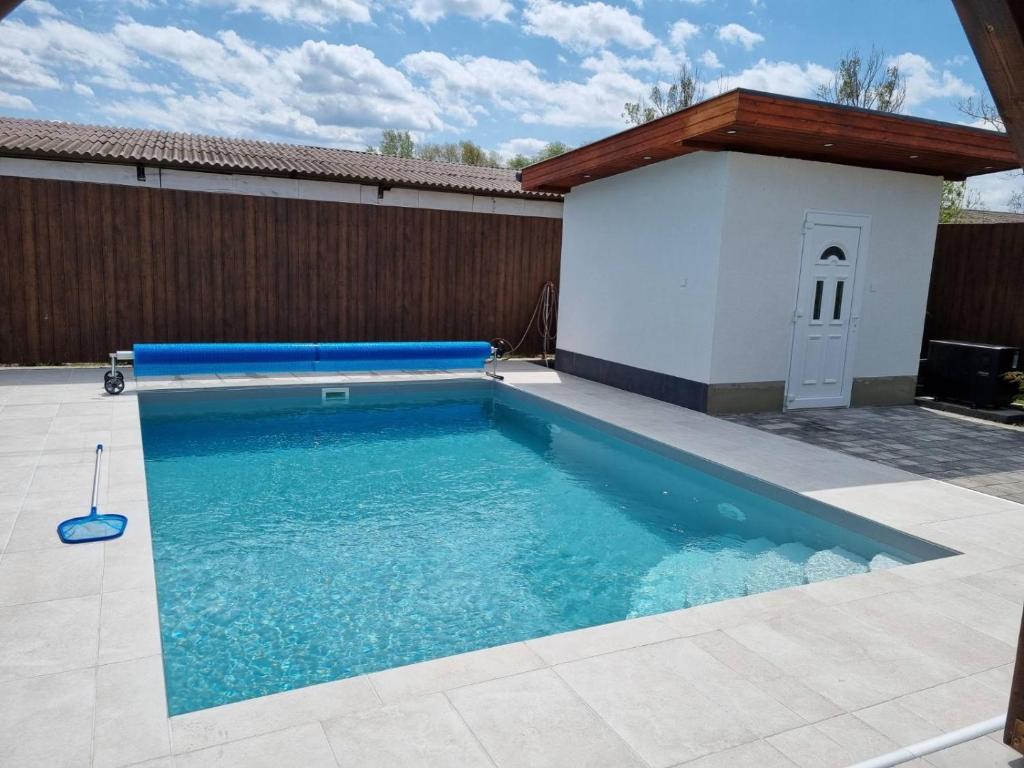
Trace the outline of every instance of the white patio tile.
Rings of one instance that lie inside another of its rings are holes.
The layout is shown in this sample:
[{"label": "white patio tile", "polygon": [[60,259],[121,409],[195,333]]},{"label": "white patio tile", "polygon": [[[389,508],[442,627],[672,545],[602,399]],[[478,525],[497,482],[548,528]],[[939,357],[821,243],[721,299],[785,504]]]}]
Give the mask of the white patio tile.
[{"label": "white patio tile", "polygon": [[45,766],[60,766],[64,768],[89,768],[90,764],[95,687],[95,669],[91,668],[63,673],[0,683],[0,764],[7,768],[41,768]]},{"label": "white patio tile", "polygon": [[[14,419],[48,419],[57,415],[60,403],[26,404],[19,405],[15,404],[6,404],[0,407],[0,422],[5,422]],[[6,427],[0,424],[0,430],[6,431]]]},{"label": "white patio tile", "polygon": [[721,631],[690,638],[694,644],[761,689],[804,719],[808,724],[836,716],[844,713],[835,703],[810,688],[795,677],[787,675],[767,660]]},{"label": "white patio tile", "polygon": [[568,663],[555,668],[560,676],[652,766],[668,766],[755,740],[761,736],[801,724],[803,720],[684,638]]},{"label": "white patio tile", "polygon": [[1021,764],[1021,754],[1007,746],[988,738],[982,738],[926,756],[927,764],[936,768],[1018,768]]},{"label": "white patio tile", "polygon": [[354,712],[379,707],[380,701],[366,677],[362,676],[293,690],[175,716],[170,721],[174,753],[187,752],[226,742],[238,740],[318,720],[328,720]]},{"label": "white patio tile", "polygon": [[682,764],[677,768],[725,768],[795,768],[795,764],[766,741],[755,741]]},{"label": "white patio tile", "polygon": [[[155,589],[155,575],[152,546],[147,525],[135,526],[132,522],[139,522],[136,515],[126,515],[128,522],[122,537],[102,543],[105,553],[103,577],[103,591],[107,592],[146,588]],[[109,507],[113,512],[118,510],[113,507]]]},{"label": "white patio tile", "polygon": [[323,726],[338,762],[345,768],[378,768],[382,766],[401,766],[409,768],[489,768],[494,765],[465,723],[442,693],[326,721]]},{"label": "white patio tile", "polygon": [[654,616],[649,616],[572,631],[526,641],[526,645],[547,663],[551,665],[662,641],[677,637],[678,633]]},{"label": "white patio tile", "polygon": [[0,606],[77,597],[99,593],[103,563],[103,544],[98,544],[66,545],[60,549],[5,553],[0,559]]},{"label": "white patio tile", "polygon": [[590,768],[624,768],[644,765],[621,738],[604,722],[551,670],[539,670],[461,688],[447,694],[452,703],[500,768],[560,768],[564,766],[586,766]]},{"label": "white patio tile", "polygon": [[938,736],[942,733],[940,729],[903,705],[899,700],[893,700],[854,712],[854,716],[891,740],[900,746],[905,746]]},{"label": "white patio tile", "polygon": [[105,664],[153,656],[161,654],[161,641],[156,594],[152,587],[103,593],[99,629],[99,645],[98,664]]},{"label": "white patio tile", "polygon": [[162,659],[159,655],[146,658],[105,665],[97,668],[94,749],[93,768],[115,768],[170,754],[170,749],[164,688]]},{"label": "white patio tile", "polygon": [[96,665],[99,630],[99,595],[85,597],[11,606],[0,609],[0,681],[44,675],[90,667]]},{"label": "white patio tile", "polygon": [[384,703],[391,703],[407,698],[446,690],[532,670],[545,666],[543,660],[523,643],[515,643],[372,673],[369,677]]},{"label": "white patio tile", "polygon": [[320,723],[311,723],[263,735],[174,756],[175,768],[281,768],[285,766],[300,766],[304,768],[337,768],[337,763]]},{"label": "white patio tile", "polygon": [[894,750],[902,745],[896,744],[861,721],[848,714],[833,719],[769,737],[767,742],[801,768],[843,768],[854,763]]},{"label": "white patio tile", "polygon": [[931,723],[943,732],[954,730],[989,719],[1007,711],[1007,692],[1001,692],[972,678],[962,678],[948,683],[912,693],[897,699],[896,702],[925,721]]}]

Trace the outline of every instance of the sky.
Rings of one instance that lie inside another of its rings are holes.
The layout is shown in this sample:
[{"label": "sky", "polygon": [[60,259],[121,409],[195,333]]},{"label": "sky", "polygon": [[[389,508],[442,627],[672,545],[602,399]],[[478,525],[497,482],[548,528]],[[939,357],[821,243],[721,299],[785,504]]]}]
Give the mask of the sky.
[{"label": "sky", "polygon": [[[668,82],[684,63],[699,69],[710,93],[738,86],[812,98],[846,50],[879,47],[907,76],[906,114],[972,124],[955,106],[958,100],[989,94],[949,0],[388,0],[28,0],[0,24],[0,114],[103,124],[146,127],[359,149],[378,142],[383,128],[407,130],[421,143],[469,139],[506,157],[519,152],[531,154],[551,140],[576,146],[626,128],[622,105],[647,93],[652,84]],[[1024,187],[1021,175],[994,174],[972,181],[984,207],[1003,209],[1012,191]]]}]

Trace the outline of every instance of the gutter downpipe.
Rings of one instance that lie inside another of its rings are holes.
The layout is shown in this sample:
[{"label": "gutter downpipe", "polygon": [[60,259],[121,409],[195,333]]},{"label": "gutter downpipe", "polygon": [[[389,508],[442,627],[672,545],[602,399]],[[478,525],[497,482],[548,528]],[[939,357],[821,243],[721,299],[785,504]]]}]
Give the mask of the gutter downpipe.
[{"label": "gutter downpipe", "polygon": [[974,740],[993,732],[1001,730],[1005,727],[1006,715],[1002,714],[993,718],[946,733],[852,765],[848,768],[891,768],[914,759]]}]

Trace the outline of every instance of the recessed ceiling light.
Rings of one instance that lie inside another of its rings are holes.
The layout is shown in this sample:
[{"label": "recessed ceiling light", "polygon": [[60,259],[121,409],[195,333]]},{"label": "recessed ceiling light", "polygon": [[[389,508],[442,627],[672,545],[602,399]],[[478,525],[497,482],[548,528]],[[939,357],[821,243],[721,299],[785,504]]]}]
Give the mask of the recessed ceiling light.
[{"label": "recessed ceiling light", "polygon": [[736,134],[738,132],[734,129],[729,129],[731,130],[727,130],[726,133],[732,135],[732,134]]},{"label": "recessed ceiling light", "polygon": [[583,178],[587,179],[591,178],[591,175],[589,174],[584,174]]},{"label": "recessed ceiling light", "polygon": [[909,159],[918,159],[919,155],[914,154],[909,156]]},{"label": "recessed ceiling light", "polygon": [[643,159],[646,160],[651,160],[652,158],[652,156],[644,156]]},{"label": "recessed ceiling light", "polygon": [[827,148],[832,147],[835,145],[832,143],[825,143],[823,146]]},{"label": "recessed ceiling light", "polygon": [[983,170],[990,170],[994,167],[990,165],[989,166],[985,166],[984,165]]}]

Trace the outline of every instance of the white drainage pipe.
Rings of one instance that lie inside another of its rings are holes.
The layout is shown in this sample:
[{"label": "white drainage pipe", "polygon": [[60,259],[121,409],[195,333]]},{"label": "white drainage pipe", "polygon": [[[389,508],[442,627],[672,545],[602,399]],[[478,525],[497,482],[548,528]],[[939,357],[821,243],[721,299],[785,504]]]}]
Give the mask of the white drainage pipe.
[{"label": "white drainage pipe", "polygon": [[849,768],[889,768],[981,737],[1004,728],[1007,716],[1003,714],[985,721],[979,722],[951,732],[907,746],[886,754],[857,763]]}]

